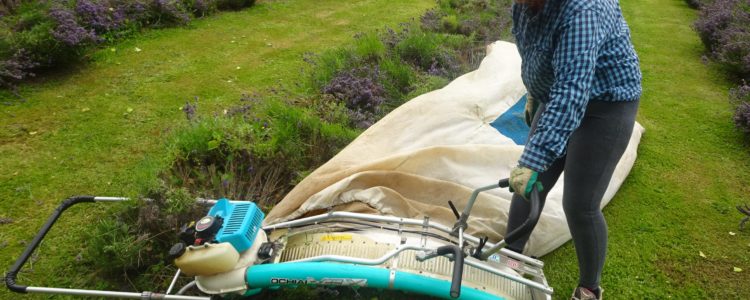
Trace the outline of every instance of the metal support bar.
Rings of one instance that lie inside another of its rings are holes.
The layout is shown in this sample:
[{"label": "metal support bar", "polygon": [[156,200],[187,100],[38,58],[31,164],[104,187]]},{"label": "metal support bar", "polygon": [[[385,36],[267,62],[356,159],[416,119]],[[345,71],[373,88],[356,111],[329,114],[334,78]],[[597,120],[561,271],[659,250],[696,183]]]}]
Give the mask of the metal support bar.
[{"label": "metal support bar", "polygon": [[170,294],[176,283],[181,273],[181,269],[178,269],[173,278],[165,294]]},{"label": "metal support bar", "polygon": [[[325,221],[340,219],[353,219],[376,222],[394,223],[403,223],[404,225],[425,226],[450,234],[452,229],[444,225],[434,222],[430,220],[429,224],[425,224],[424,220],[383,216],[346,212],[328,212],[328,213],[310,217],[264,226],[263,230],[269,231],[271,230],[289,228],[316,224]],[[543,262],[504,248],[499,251],[504,255],[540,268],[544,266]],[[468,234],[463,234],[465,240],[478,245],[480,239]],[[484,248],[487,249],[494,247],[496,244],[488,242]]]},{"label": "metal support bar", "polygon": [[94,197],[94,201],[99,202],[118,202],[129,201],[130,199],[131,198],[123,197],[108,197],[96,196],[98,197]]},{"label": "metal support bar", "polygon": [[158,299],[171,300],[210,300],[210,297],[183,296],[177,295],[170,295],[148,292],[137,293],[135,292],[119,292],[94,290],[72,289],[57,288],[35,287],[30,286],[26,288],[26,292],[33,293],[38,293],[64,295],[84,296],[95,297],[103,297],[118,298],[133,299],[154,300]]},{"label": "metal support bar", "polygon": [[[376,259],[364,259],[345,256],[333,255],[325,255],[307,258],[288,262],[288,263],[311,262],[329,262],[346,263],[364,265],[380,265],[402,252],[409,250],[416,251],[421,251],[416,254],[417,261],[422,261],[439,256],[442,256],[433,249],[428,249],[416,246],[400,246],[393,250]],[[553,289],[542,284],[523,277],[512,275],[485,264],[472,258],[467,257],[464,261],[465,264],[519,283],[524,284],[550,295],[553,293]]]},{"label": "metal support bar", "polygon": [[324,255],[307,258],[298,260],[290,261],[290,263],[305,262],[332,262],[347,263],[363,265],[379,265],[384,263],[391,258],[406,250],[425,251],[430,250],[422,247],[403,245],[398,245],[395,250],[390,251],[379,258],[373,259],[364,259],[345,256],[335,255]]},{"label": "metal support bar", "polygon": [[477,261],[473,259],[466,258],[464,263],[471,266],[505,278],[510,280],[515,281],[541,291],[548,295],[552,295],[554,291],[551,287],[548,287],[543,284],[533,281],[529,279],[518,276],[514,276],[496,269],[481,262]]},{"label": "metal support bar", "polygon": [[499,188],[502,186],[498,184],[494,184],[488,186],[477,188],[479,189],[474,190],[470,198],[461,215],[462,220],[464,218],[468,219],[468,215],[469,216],[475,202],[480,192],[486,191],[494,189]]}]

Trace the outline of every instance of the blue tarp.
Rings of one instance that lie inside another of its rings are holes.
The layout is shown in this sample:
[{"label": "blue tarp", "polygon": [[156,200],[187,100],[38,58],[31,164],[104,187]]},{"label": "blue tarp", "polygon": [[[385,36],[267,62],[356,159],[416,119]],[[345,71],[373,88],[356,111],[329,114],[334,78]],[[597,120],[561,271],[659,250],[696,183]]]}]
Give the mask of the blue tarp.
[{"label": "blue tarp", "polygon": [[525,145],[530,128],[526,124],[524,119],[525,105],[528,97],[524,94],[519,101],[505,112],[499,116],[496,120],[491,123],[491,126],[498,130],[501,134],[510,138],[518,145]]}]

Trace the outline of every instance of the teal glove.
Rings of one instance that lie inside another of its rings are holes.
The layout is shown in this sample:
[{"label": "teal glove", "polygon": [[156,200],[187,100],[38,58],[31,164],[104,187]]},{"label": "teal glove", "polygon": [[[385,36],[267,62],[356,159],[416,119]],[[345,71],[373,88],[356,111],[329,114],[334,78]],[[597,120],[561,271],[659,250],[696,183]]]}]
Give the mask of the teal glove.
[{"label": "teal glove", "polygon": [[537,102],[537,101],[534,100],[530,94],[527,94],[526,97],[525,111],[524,118],[526,124],[527,124],[530,128],[533,121],[533,119],[539,106]]},{"label": "teal glove", "polygon": [[538,172],[522,166],[517,166],[511,171],[509,180],[510,186],[510,191],[520,195],[525,199],[528,200],[533,186],[534,188],[535,184],[539,192],[543,191],[542,183],[538,181]]}]

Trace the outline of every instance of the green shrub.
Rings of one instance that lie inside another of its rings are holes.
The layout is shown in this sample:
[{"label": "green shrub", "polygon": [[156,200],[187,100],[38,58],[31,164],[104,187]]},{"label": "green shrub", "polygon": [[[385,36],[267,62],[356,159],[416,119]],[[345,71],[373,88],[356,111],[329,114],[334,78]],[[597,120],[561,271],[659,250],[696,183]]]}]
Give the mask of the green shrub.
[{"label": "green shrub", "polygon": [[11,52],[17,51],[23,48],[28,54],[29,58],[37,62],[44,67],[49,67],[58,62],[70,62],[80,55],[79,49],[75,47],[71,47],[57,40],[52,34],[57,25],[48,13],[49,9],[47,2],[24,2],[18,9],[18,13],[9,19],[9,26],[13,29],[9,37],[9,41]]},{"label": "green shrub", "polygon": [[438,0],[438,7],[422,16],[421,21],[422,28],[436,32],[449,33],[457,33],[472,38],[473,40],[488,43],[503,39],[511,39],[510,28],[511,30],[510,6],[513,0]]},{"label": "green shrub", "polygon": [[[261,206],[274,204],[273,199],[280,199],[298,179],[298,174],[306,172],[320,165],[331,157],[356,136],[357,132],[341,124],[324,122],[313,110],[289,105],[279,100],[270,97],[250,103],[245,102],[245,106],[228,109],[226,115],[197,119],[178,131],[169,143],[170,152],[175,159],[170,169],[165,171],[162,176],[169,186],[185,187],[194,195],[210,198],[224,197],[257,201]],[[343,119],[340,114],[333,119]]]},{"label": "green shrub", "polygon": [[445,16],[441,19],[442,23],[442,27],[445,32],[454,33],[458,33],[459,28],[459,24],[458,19],[456,15],[449,15]]},{"label": "green shrub", "polygon": [[108,218],[103,218],[95,225],[94,229],[86,239],[87,243],[86,253],[85,257],[99,269],[112,274],[136,269],[144,267],[144,262],[139,259],[143,256],[142,250],[146,248],[148,240],[145,236],[139,237],[136,235],[131,225],[120,220]]},{"label": "green shrub", "polygon": [[[347,108],[350,125],[359,128],[367,128],[389,111],[406,101],[408,95],[412,90],[416,79],[423,73],[452,79],[478,66],[484,54],[484,44],[480,45],[469,36],[443,33],[441,28],[426,30],[412,24],[402,24],[399,31],[388,28],[380,33],[358,34],[352,46],[326,51],[317,56],[307,55],[305,59],[310,65],[307,74],[310,90],[314,92],[321,91],[337,100]],[[428,19],[446,15],[449,23],[458,19],[438,10],[429,10],[421,19],[423,23]]]},{"label": "green shrub", "polygon": [[389,58],[380,62],[380,68],[382,72],[383,80],[383,85],[386,91],[387,97],[386,104],[392,105],[390,107],[394,108],[402,103],[404,96],[411,91],[417,77],[416,72],[407,64],[393,58]]},{"label": "green shrub", "polygon": [[358,57],[364,61],[376,62],[384,57],[386,52],[386,48],[384,44],[380,38],[377,33],[371,33],[367,34],[360,34],[355,37],[354,47],[354,51]]},{"label": "green shrub", "polygon": [[199,17],[203,17],[215,13],[218,9],[218,0],[186,0],[187,5],[193,12],[194,16]]},{"label": "green shrub", "polygon": [[405,97],[408,99],[414,98],[421,95],[444,87],[451,82],[450,80],[444,77],[431,75],[423,75],[416,81],[419,82],[415,86],[413,90]]},{"label": "green shrub", "polygon": [[401,59],[414,64],[425,70],[428,70],[436,57],[440,56],[442,40],[438,34],[423,31],[416,29],[412,29],[414,30],[396,45],[395,49]]},{"label": "green shrub", "polygon": [[357,60],[357,56],[352,49],[342,48],[326,51],[320,54],[306,54],[304,59],[310,65],[306,74],[308,78],[307,83],[308,88],[310,88],[312,93],[318,93],[334,78],[337,73],[344,69],[350,68]]},{"label": "green shrub", "polygon": [[171,245],[178,242],[177,233],[180,227],[205,215],[206,207],[196,203],[195,198],[185,188],[167,188],[164,184],[151,187],[143,192],[146,198],[124,205],[116,218],[105,218],[96,223],[91,232],[86,237],[87,244],[85,257],[87,261],[111,276],[137,274],[165,262],[167,251]]}]

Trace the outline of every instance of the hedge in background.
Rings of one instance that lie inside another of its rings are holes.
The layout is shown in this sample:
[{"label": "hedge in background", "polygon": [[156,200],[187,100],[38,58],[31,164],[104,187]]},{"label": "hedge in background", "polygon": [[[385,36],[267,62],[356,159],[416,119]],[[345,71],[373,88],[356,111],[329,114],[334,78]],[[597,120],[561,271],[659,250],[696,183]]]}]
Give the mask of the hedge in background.
[{"label": "hedge in background", "polygon": [[0,88],[13,88],[15,84],[30,76],[34,76],[34,70],[60,67],[82,58],[85,52],[98,44],[114,41],[135,33],[144,28],[153,28],[185,25],[194,18],[208,15],[220,9],[239,9],[253,5],[255,0],[77,0],[73,1],[53,0],[34,0],[19,4],[5,11],[8,15],[0,18]]}]

